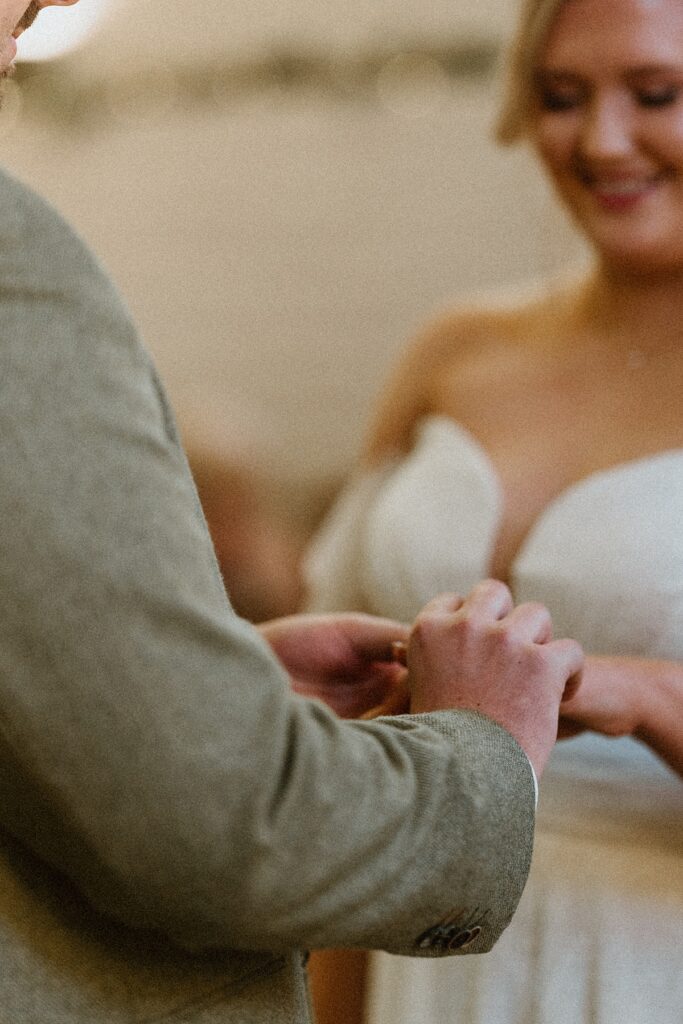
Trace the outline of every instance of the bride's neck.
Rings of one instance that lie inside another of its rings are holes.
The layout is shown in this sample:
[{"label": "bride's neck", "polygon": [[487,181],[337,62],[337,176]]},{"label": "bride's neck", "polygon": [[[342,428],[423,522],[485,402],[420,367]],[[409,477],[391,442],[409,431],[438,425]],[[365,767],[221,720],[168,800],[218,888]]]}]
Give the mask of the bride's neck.
[{"label": "bride's neck", "polygon": [[641,274],[599,265],[586,281],[582,291],[582,305],[584,312],[597,329],[618,343],[627,338],[650,350],[671,346],[672,340],[680,344],[681,330],[681,311],[683,307],[683,269],[659,273]]}]

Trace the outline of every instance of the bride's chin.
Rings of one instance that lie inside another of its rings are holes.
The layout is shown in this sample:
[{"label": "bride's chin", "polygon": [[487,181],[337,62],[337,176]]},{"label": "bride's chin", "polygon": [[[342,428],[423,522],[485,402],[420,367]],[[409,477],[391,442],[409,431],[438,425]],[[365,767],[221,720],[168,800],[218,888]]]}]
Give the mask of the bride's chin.
[{"label": "bride's chin", "polygon": [[589,245],[601,260],[612,265],[619,265],[637,272],[679,271],[683,266],[683,211],[671,211],[669,218],[641,219],[639,223],[596,223],[577,215],[574,221]]},{"label": "bride's chin", "polygon": [[603,265],[619,271],[637,276],[664,275],[677,275],[683,272],[683,238],[679,252],[673,252],[667,248],[652,244],[634,242],[630,244],[610,245],[595,245],[598,256]]}]

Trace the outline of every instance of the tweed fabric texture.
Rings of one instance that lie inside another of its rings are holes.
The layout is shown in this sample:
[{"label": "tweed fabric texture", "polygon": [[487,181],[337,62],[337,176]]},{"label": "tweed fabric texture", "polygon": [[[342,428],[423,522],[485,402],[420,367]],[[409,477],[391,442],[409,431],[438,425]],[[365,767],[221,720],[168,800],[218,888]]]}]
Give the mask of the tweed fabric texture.
[{"label": "tweed fabric texture", "polygon": [[415,938],[455,907],[476,910],[484,924],[471,952],[489,949],[515,910],[528,871],[533,828],[534,788],[526,756],[504,730],[477,714],[451,712],[376,722],[342,723],[320,704],[291,695],[286,676],[254,629],[232,613],[163,388],[120,298],[89,251],[54,211],[6,174],[0,177],[0,997],[1,1024],[127,1024],[167,1020],[195,1024],[303,1024],[309,1017],[300,949],[342,945],[415,953]]}]

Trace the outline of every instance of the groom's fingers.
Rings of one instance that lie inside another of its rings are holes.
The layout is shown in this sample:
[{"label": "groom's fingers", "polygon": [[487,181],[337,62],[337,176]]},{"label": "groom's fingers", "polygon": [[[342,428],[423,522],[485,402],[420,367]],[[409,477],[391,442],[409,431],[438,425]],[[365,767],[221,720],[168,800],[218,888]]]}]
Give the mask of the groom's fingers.
[{"label": "groom's fingers", "polygon": [[403,641],[394,641],[391,645],[392,660],[397,663],[403,666],[407,666],[407,649],[408,651],[407,643]]},{"label": "groom's fingers", "polygon": [[367,661],[391,662],[395,660],[393,647],[395,643],[407,643],[410,631],[407,625],[392,620],[360,614],[350,616],[346,621],[345,631],[353,647],[355,654]]},{"label": "groom's fingers", "polygon": [[505,625],[510,625],[517,637],[530,643],[548,643],[552,638],[553,629],[551,615],[545,606],[539,603],[529,602],[518,606],[503,620]]},{"label": "groom's fingers", "polygon": [[462,611],[474,619],[483,620],[501,620],[511,613],[514,607],[513,599],[510,591],[507,586],[500,581],[491,579],[487,579],[476,585],[462,606]]},{"label": "groom's fingers", "polygon": [[584,664],[584,653],[582,647],[575,641],[571,639],[559,639],[551,642],[548,646],[559,664],[566,680],[562,700],[570,700],[575,696],[580,686]]},{"label": "groom's fingers", "polygon": [[407,714],[410,709],[410,692],[407,682],[407,674],[404,674],[402,679],[394,687],[389,694],[384,696],[383,701],[361,716],[362,719],[373,719],[382,716],[391,716]]},{"label": "groom's fingers", "polygon": [[363,679],[349,679],[337,684],[338,689],[343,689],[347,691],[350,699],[355,700],[358,704],[360,713],[391,700],[394,694],[405,689],[406,670],[399,665],[376,661]]},{"label": "groom's fingers", "polygon": [[460,594],[453,592],[442,593],[431,599],[420,611],[419,617],[435,615],[451,615],[458,611],[464,604],[464,599]]}]

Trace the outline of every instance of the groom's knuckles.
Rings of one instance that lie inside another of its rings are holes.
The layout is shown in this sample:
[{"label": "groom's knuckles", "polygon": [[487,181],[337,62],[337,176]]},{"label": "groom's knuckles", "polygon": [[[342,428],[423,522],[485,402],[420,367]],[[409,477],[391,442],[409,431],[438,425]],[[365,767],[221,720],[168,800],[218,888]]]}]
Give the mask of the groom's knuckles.
[{"label": "groom's knuckles", "polygon": [[465,601],[464,607],[468,612],[487,617],[509,614],[515,606],[509,588],[499,580],[487,579],[477,584]]},{"label": "groom's knuckles", "polygon": [[[552,650],[558,670],[562,677],[563,683],[572,677],[578,677],[583,668],[584,654],[581,645],[570,639],[560,639],[547,646]],[[573,686],[574,692],[578,685],[577,681]]]}]

